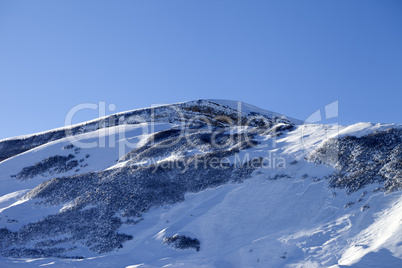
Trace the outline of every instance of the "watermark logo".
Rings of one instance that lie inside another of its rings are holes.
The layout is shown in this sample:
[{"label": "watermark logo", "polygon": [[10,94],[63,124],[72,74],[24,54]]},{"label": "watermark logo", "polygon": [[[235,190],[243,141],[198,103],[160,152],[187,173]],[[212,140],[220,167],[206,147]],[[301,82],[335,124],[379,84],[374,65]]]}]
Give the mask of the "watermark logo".
[{"label": "watermark logo", "polygon": [[[237,166],[240,162],[238,158],[242,157],[247,160],[245,164],[257,161],[263,168],[283,168],[286,164],[283,156],[270,154],[277,148],[277,137],[287,130],[292,129],[294,124],[285,117],[270,117],[260,113],[242,111],[242,103],[238,102],[236,107],[229,107],[216,104],[195,102],[190,104],[162,105],[153,105],[149,108],[118,114],[106,115],[116,110],[116,105],[104,102],[97,103],[85,103],[79,104],[70,109],[65,118],[66,129],[65,134],[68,140],[74,145],[81,148],[117,148],[119,159],[125,161],[134,157],[129,153],[140,147],[154,150],[160,154],[171,155],[178,154],[183,148],[191,153],[198,150],[200,154],[223,152],[219,157],[211,156],[212,165],[222,168],[228,165]],[[324,111],[318,110],[311,115],[301,127],[302,131],[301,143],[306,151],[310,152],[317,147],[317,138],[325,139],[336,136],[338,132],[338,125],[336,121],[325,124],[329,120],[334,121],[338,116],[338,102],[336,101],[325,106]],[[98,112],[98,119],[93,120],[82,124],[72,125],[74,116],[81,111],[90,109]],[[149,165],[156,166],[162,163],[168,165],[163,159],[153,158],[155,159],[135,159],[138,165]],[[240,156],[239,152],[252,148],[264,154],[254,159],[248,159],[244,154]],[[186,166],[185,156],[170,158],[168,162],[181,166]],[[327,154],[332,160],[336,156],[332,152]],[[210,166],[210,163],[198,166]],[[228,158],[225,154],[233,156]]]},{"label": "watermark logo", "polygon": [[[329,140],[333,141],[337,139],[339,134],[339,125],[337,121],[339,114],[339,101],[335,101],[323,107],[325,109],[319,109],[313,113],[306,119],[304,124],[302,127],[301,141],[307,155],[311,154],[315,150],[320,149],[320,156],[321,160],[327,163],[336,163],[338,159],[338,148],[334,142],[328,143]],[[322,143],[321,146],[316,143]]]}]

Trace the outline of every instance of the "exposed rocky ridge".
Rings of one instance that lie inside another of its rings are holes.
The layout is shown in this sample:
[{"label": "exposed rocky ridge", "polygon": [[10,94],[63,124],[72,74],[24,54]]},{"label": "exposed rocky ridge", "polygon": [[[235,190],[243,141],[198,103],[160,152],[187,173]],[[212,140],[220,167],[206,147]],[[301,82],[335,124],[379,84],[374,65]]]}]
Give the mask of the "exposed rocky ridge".
[{"label": "exposed rocky ridge", "polygon": [[0,141],[0,161],[4,160],[13,156],[49,142],[64,138],[67,136],[72,136],[88,132],[95,131],[99,129],[127,124],[138,124],[144,122],[173,122],[192,125],[203,125],[207,124],[219,127],[233,125],[241,125],[272,124],[281,122],[293,125],[295,120],[289,119],[278,116],[270,117],[266,115],[258,113],[248,113],[240,112],[230,107],[208,100],[199,100],[187,102],[141,109],[115,114],[84,123],[36,134],[26,136],[7,139]]},{"label": "exposed rocky ridge", "polygon": [[24,167],[18,174],[12,176],[19,180],[26,180],[34,177],[38,175],[44,175],[45,173],[54,174],[63,173],[68,171],[78,166],[79,162],[76,160],[72,160],[76,157],[70,153],[68,156],[62,156],[58,155],[49,157],[28,167]]},{"label": "exposed rocky ridge", "polygon": [[354,192],[369,184],[378,183],[382,185],[382,190],[389,192],[402,189],[402,130],[392,128],[387,130],[375,132],[362,137],[347,136],[328,140],[309,157],[309,160],[313,161],[319,164],[325,164],[335,166],[338,171],[327,178],[331,187],[346,188],[349,193]]}]

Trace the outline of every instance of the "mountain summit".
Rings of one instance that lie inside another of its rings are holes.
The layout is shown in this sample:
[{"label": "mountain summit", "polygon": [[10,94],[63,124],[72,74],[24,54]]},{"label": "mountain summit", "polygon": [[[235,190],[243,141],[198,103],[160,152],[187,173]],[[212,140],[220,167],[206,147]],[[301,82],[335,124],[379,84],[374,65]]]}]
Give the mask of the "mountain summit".
[{"label": "mountain summit", "polygon": [[396,267],[402,265],[402,197],[402,130],[400,125],[363,123],[347,126],[309,124],[241,102],[222,100],[199,100],[167,105],[163,105],[119,113],[79,124],[30,135],[0,140],[0,267],[54,266],[81,267],[105,265],[111,267],[348,267]]}]

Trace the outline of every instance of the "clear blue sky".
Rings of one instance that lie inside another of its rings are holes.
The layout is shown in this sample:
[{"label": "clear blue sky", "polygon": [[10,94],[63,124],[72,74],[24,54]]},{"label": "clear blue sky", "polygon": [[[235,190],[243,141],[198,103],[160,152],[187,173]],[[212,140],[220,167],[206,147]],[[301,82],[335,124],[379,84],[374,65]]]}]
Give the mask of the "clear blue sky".
[{"label": "clear blue sky", "polygon": [[[260,107],[300,119],[305,119],[316,110],[335,100],[339,100],[339,123],[348,124],[362,121],[402,123],[402,1],[369,1],[308,1],[224,0],[114,1],[88,0],[83,1],[1,0],[0,5],[0,138],[32,133],[63,126],[65,116],[70,108],[79,103],[105,101],[116,105],[116,112],[145,107],[155,103],[170,103],[188,100],[211,98],[241,100]],[[74,123],[97,117],[96,111],[86,111],[75,116]]]}]

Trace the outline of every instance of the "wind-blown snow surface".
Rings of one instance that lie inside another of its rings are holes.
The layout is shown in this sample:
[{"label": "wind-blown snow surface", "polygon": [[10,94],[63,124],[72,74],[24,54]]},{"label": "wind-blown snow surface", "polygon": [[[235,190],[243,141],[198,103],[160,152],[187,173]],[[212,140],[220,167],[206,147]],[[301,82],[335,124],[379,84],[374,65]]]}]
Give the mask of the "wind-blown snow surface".
[{"label": "wind-blown snow surface", "polygon": [[[389,144],[391,159],[385,158],[375,151],[368,155],[382,167],[383,176],[363,183],[348,192],[349,184],[333,182],[331,186],[327,180],[349,158],[339,152],[340,161],[333,165],[325,164],[322,151],[338,134],[338,128],[321,125],[298,125],[291,119],[289,125],[278,122],[267,129],[234,125],[220,127],[222,134],[250,132],[255,145],[250,147],[233,143],[220,150],[229,160],[265,157],[269,164],[247,171],[240,179],[236,168],[226,178],[214,177],[213,169],[208,177],[214,179],[212,185],[190,187],[182,199],[179,191],[178,201],[155,203],[136,216],[128,216],[118,210],[113,216],[121,220],[117,232],[133,237],[122,242],[122,246],[100,253],[89,249],[84,240],[68,240],[70,233],[61,233],[56,239],[68,239],[56,247],[72,248],[64,256],[84,256],[83,260],[51,257],[10,256],[8,241],[0,240],[4,257],[0,257],[0,267],[251,267],[402,267],[402,200],[398,186],[401,158],[398,148],[402,145],[399,140]],[[118,176],[134,176],[126,168],[137,165],[144,176],[148,174],[140,167],[156,165],[147,155],[153,155],[159,163],[173,162],[181,159],[190,160],[197,156],[211,157],[214,153],[205,140],[209,132],[200,127],[187,135],[197,145],[189,146],[183,143],[162,151],[148,145],[147,140],[156,132],[161,136],[174,135],[179,122],[162,120],[144,133],[145,125],[126,125],[123,129],[112,125],[106,132],[101,129],[75,135],[76,139],[86,144],[104,139],[106,147],[80,148],[71,144],[68,138],[53,140],[0,162],[0,227],[22,235],[21,228],[30,223],[40,221],[48,216],[77,211],[89,211],[102,207],[111,210],[112,204],[101,205],[94,199],[83,201],[83,197],[94,194],[89,186],[85,195],[78,194],[68,201],[69,195],[60,201],[51,200],[53,190],[46,185],[64,185],[64,180],[85,180],[85,174],[100,174],[105,181],[115,182]],[[381,141],[382,137],[401,137],[398,125],[363,123],[339,128],[340,144],[355,144],[349,137],[364,138],[351,151],[358,160],[366,141]],[[164,243],[164,239],[177,234],[200,240],[200,251],[193,248],[177,249]],[[46,241],[42,236],[13,244],[14,249],[30,248],[43,249],[37,245]],[[171,184],[181,177],[190,181],[197,179],[196,174],[186,177],[173,169],[165,173],[157,173],[171,176]],[[122,144],[128,146],[122,137],[130,141],[126,156],[121,155]],[[234,102],[216,100],[212,102],[232,108]],[[247,115],[253,110],[261,114],[257,108],[248,105],[243,110]],[[396,185],[390,193],[384,186],[390,181]],[[317,161],[307,161],[318,153],[319,165]],[[47,168],[49,164],[57,163],[57,167]],[[93,229],[101,227],[94,221]],[[348,169],[347,177],[355,171]],[[109,189],[97,186],[102,192]],[[131,192],[131,187],[122,188]],[[389,163],[394,164],[387,169]]]}]

